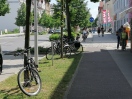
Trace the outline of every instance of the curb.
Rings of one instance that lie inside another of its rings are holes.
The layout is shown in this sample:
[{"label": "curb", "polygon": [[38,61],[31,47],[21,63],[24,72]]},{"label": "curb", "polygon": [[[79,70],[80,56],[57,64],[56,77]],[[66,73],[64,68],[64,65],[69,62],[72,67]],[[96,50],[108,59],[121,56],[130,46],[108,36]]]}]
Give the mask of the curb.
[{"label": "curb", "polygon": [[25,33],[21,33],[17,34],[10,34],[0,35],[0,39],[2,37],[12,37],[19,36],[23,36],[24,34]]}]

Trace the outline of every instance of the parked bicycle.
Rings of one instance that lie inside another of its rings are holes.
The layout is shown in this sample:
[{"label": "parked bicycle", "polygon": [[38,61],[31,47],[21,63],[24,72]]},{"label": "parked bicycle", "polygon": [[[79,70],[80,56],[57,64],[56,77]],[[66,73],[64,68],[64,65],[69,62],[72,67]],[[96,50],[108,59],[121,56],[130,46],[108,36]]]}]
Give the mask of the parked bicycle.
[{"label": "parked bicycle", "polygon": [[81,45],[80,42],[76,41],[75,41],[68,42],[69,46],[68,46],[70,50],[70,56],[72,54],[76,54]]},{"label": "parked bicycle", "polygon": [[35,61],[32,59],[34,58],[28,57],[28,51],[32,48],[30,47],[26,49],[25,48],[22,52],[18,53],[15,53],[14,56],[25,55],[26,59],[27,57],[26,63],[27,63],[25,67],[21,69],[18,73],[17,79],[18,85],[21,91],[25,94],[29,96],[37,95],[40,91],[42,86],[41,81],[41,79],[37,70],[37,67],[39,66],[35,65]]},{"label": "parked bicycle", "polygon": [[[60,55],[61,53],[61,44],[60,40],[56,40],[58,41],[54,41],[53,44],[53,53],[52,51],[52,47],[49,47],[46,52],[46,59],[51,60],[53,55],[57,54]],[[65,38],[63,41],[63,55],[67,56],[67,58],[70,54],[69,55],[70,51],[70,50],[68,46],[69,46],[66,42]]]}]

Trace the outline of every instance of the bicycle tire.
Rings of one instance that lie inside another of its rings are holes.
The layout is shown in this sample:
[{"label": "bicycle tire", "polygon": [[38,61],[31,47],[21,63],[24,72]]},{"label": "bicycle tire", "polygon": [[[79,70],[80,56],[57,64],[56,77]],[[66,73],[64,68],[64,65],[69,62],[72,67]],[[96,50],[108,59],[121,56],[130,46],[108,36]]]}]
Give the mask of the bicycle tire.
[{"label": "bicycle tire", "polygon": [[27,69],[26,68],[22,68],[18,73],[17,79],[18,85],[21,91],[28,96],[32,96],[37,95],[40,91],[42,87],[42,84],[41,79],[37,71],[33,69],[28,70],[29,79],[28,77],[27,81],[25,78],[24,80],[24,73]]},{"label": "bicycle tire", "polygon": [[47,49],[46,52],[46,58],[47,60],[51,60],[52,58],[52,48],[51,47]]},{"label": "bicycle tire", "polygon": [[2,73],[3,67],[3,58],[1,52],[0,54],[0,75]]},{"label": "bicycle tire", "polygon": [[63,53],[64,53],[66,57],[70,57],[71,55],[71,50],[69,46],[65,46],[63,49]]}]

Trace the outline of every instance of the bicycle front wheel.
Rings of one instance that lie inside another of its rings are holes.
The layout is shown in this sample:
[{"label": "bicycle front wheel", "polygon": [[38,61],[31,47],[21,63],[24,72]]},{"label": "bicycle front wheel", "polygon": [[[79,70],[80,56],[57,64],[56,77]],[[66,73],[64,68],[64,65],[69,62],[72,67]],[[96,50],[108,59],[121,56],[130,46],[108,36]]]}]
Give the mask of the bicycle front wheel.
[{"label": "bicycle front wheel", "polygon": [[18,85],[21,91],[25,94],[29,96],[33,96],[38,94],[40,91],[42,86],[41,83],[41,79],[37,71],[33,69],[28,70],[25,68],[24,68],[20,70],[17,77]]}]

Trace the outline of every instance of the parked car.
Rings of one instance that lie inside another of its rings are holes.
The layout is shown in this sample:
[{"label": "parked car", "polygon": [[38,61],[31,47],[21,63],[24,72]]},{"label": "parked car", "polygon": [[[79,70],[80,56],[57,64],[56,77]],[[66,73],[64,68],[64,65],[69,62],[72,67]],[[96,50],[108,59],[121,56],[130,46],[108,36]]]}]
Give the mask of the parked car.
[{"label": "parked car", "polygon": [[54,29],[54,33],[61,33],[61,30],[60,29],[56,29],[55,31]]},{"label": "parked car", "polygon": [[54,30],[50,29],[48,33],[54,33]]}]

